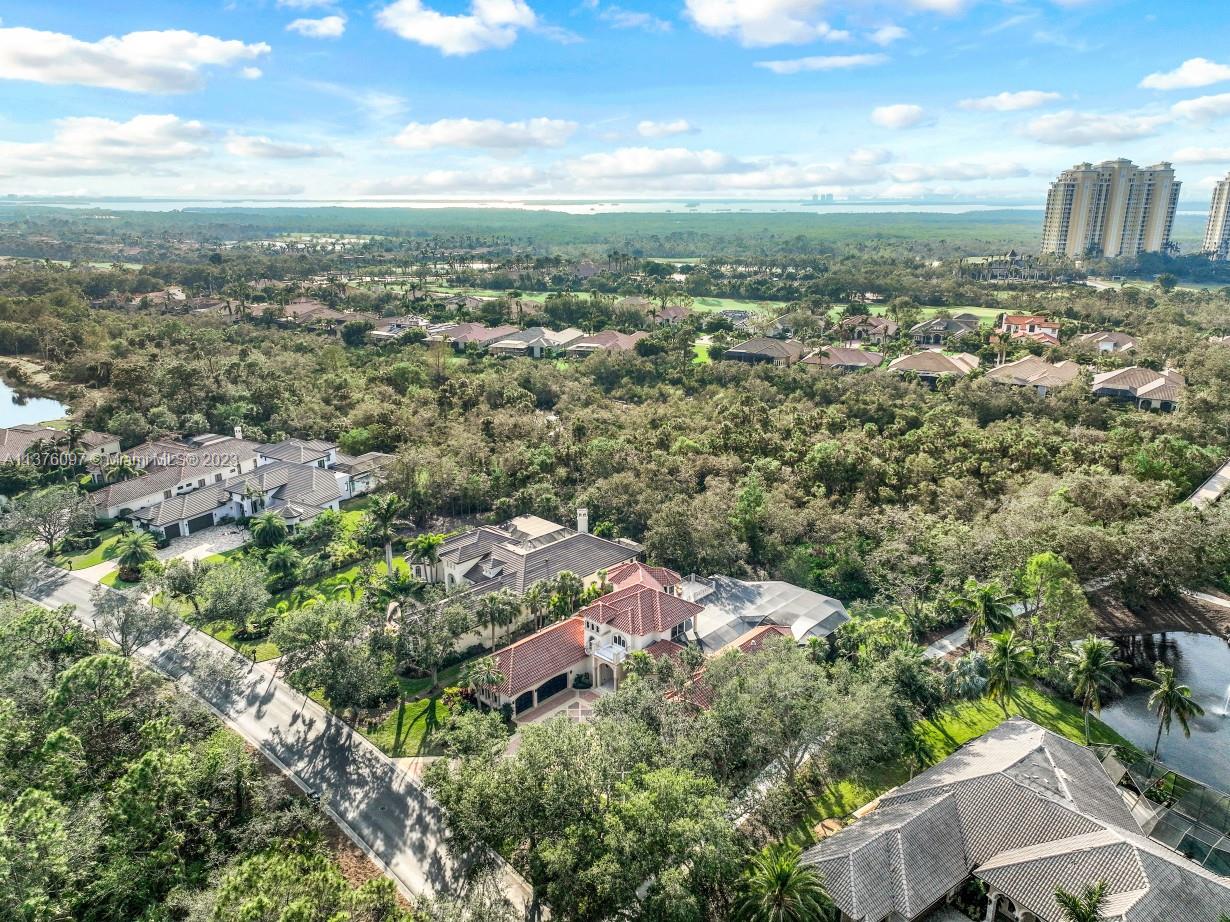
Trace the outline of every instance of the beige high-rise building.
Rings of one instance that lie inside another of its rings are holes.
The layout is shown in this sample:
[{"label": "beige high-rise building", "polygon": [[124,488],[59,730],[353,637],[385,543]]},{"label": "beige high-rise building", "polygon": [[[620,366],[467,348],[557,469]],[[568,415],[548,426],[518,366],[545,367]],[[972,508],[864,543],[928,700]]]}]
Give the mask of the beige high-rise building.
[{"label": "beige high-rise building", "polygon": [[1202,251],[1213,259],[1222,260],[1230,259],[1230,173],[1225,178],[1219,181],[1214,188]]},{"label": "beige high-rise building", "polygon": [[1084,256],[1131,257],[1144,252],[1157,252],[1167,249],[1181,185],[1175,178],[1171,163],[1165,162],[1141,168],[1125,158],[1096,164],[1083,163],[1063,172],[1051,186],[1048,196],[1043,229],[1042,253],[1078,258]]}]

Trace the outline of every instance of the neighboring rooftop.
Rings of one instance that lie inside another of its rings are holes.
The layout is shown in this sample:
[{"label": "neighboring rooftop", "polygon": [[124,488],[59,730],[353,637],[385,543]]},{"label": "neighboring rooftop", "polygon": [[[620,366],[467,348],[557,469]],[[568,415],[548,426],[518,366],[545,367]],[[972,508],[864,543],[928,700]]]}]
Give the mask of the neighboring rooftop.
[{"label": "neighboring rooftop", "polygon": [[888,370],[903,372],[912,371],[923,377],[938,377],[944,375],[964,376],[979,366],[979,360],[977,356],[965,353],[949,355],[936,351],[929,350],[902,356],[889,363]]},{"label": "neighboring rooftop", "polygon": [[1033,355],[1028,355],[1022,358],[987,371],[986,378],[992,381],[1020,386],[1032,386],[1040,388],[1055,389],[1069,383],[1079,375],[1081,367],[1072,361],[1063,361],[1053,364]]},{"label": "neighboring rooftop", "polygon": [[515,697],[556,676],[586,657],[584,621],[579,617],[574,616],[538,631],[494,653],[497,669],[505,680],[497,686],[498,691],[509,697]]}]

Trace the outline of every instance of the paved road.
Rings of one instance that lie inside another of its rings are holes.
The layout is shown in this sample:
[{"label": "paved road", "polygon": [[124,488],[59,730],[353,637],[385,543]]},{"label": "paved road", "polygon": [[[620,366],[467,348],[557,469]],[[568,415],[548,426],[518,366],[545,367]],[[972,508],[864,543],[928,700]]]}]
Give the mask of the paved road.
[{"label": "paved road", "polygon": [[1215,503],[1230,486],[1230,460],[1223,464],[1202,486],[1195,491],[1189,499],[1190,503],[1198,508],[1206,507]]},{"label": "paved road", "polygon": [[[183,624],[142,651],[142,658],[208,706],[303,786],[326,795],[328,809],[343,830],[380,865],[408,897],[460,892],[465,860],[452,857],[444,846],[447,836],[443,810],[404,772],[348,725],[209,636]],[[46,580],[29,597],[47,607],[74,605],[77,618],[92,627],[93,605],[90,596],[94,586],[66,572],[48,569]],[[522,909],[528,904],[528,886],[509,866],[502,865],[505,893]]]}]

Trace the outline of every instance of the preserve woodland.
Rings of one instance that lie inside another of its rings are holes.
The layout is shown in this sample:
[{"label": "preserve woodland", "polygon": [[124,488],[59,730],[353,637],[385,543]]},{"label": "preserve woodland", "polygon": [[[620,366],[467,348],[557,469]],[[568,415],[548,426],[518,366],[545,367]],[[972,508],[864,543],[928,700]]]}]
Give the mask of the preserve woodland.
[{"label": "preserve woodland", "polygon": [[[948,218],[942,237],[922,218],[815,233],[698,215],[693,229],[670,231],[663,216],[607,216],[603,230],[574,236],[566,219],[536,216],[518,231],[497,215],[467,231],[442,212],[413,233],[383,217],[294,216],[307,233],[360,235],[350,244],[285,246],[277,215],[127,216],[99,232],[85,221],[35,211],[0,225],[12,259],[0,263],[0,352],[10,384],[54,395],[72,407],[72,424],[117,436],[124,449],[161,436],[242,431],[245,439],[313,438],[393,456],[379,495],[287,537],[252,523],[251,545],[194,570],[126,547],[129,614],[111,614],[93,635],[63,615],[8,601],[0,611],[0,916],[26,920],[277,922],[508,919],[509,908],[477,886],[467,901],[407,904],[387,880],[350,880],[340,872],[327,820],[204,711],[138,665],[119,625],[166,617],[231,625],[221,637],[331,707],[393,756],[435,755],[424,782],[447,813],[453,848],[486,845],[525,877],[536,907],[558,919],[743,920],[836,918],[821,883],[797,863],[800,851],[874,797],[1016,712],[1081,742],[1127,743],[1095,716],[1117,683],[1089,665],[1106,610],[1147,621],[1189,587],[1230,588],[1230,511],[1183,503],[1230,455],[1230,344],[1230,289],[1195,259],[1053,270],[1059,281],[995,286],[959,277],[958,257],[1026,245],[1037,230],[1012,217]],[[525,514],[570,524],[582,506],[596,535],[636,541],[646,562],[689,574],[784,580],[843,601],[852,616],[829,643],[768,642],[758,654],[629,660],[629,677],[582,722],[557,719],[513,730],[505,715],[473,706],[473,688],[491,683],[486,649],[575,611],[589,597],[566,582],[475,606],[419,583],[384,552],[427,561],[444,534]],[[893,318],[904,332],[882,348],[889,358],[909,351],[909,325],[973,309],[985,322],[947,347],[982,359],[980,371],[928,385],[915,375],[724,361],[724,350],[755,333],[788,332],[809,347],[835,343],[841,319],[871,313]],[[634,349],[574,357],[507,358],[427,340],[420,330],[380,343],[367,335],[381,318],[409,314],[445,321],[649,332]],[[18,536],[38,539],[39,508],[70,512],[81,471],[30,461],[0,468],[11,544],[0,548],[0,582],[17,597],[33,564]],[[1187,390],[1175,413],[1152,412],[1090,395],[1091,373],[1129,364],[1182,371]],[[1080,375],[1047,395],[986,380],[985,370],[1028,353],[1082,363]],[[1051,316],[1061,322],[1060,346],[993,338],[998,311]],[[355,315],[330,330],[293,325],[272,309],[306,296]],[[976,650],[952,661],[923,658],[926,645],[968,623]],[[1078,334],[1105,330],[1131,334],[1138,346],[1131,359],[1073,343]],[[164,294],[170,286],[217,303],[207,311],[176,310]],[[1132,276],[1136,283],[1099,290],[1079,283],[1096,270]],[[746,307],[751,326],[737,331],[717,307]],[[653,322],[670,305],[691,310],[678,324]],[[38,557],[72,556],[51,533]],[[806,912],[778,914],[783,887]]]}]

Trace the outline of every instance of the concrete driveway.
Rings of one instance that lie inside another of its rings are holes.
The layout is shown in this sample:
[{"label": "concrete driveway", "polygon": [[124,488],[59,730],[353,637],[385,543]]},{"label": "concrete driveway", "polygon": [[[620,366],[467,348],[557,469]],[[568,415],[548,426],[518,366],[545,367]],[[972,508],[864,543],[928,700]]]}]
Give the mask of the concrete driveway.
[{"label": "concrete driveway", "polygon": [[248,541],[248,533],[237,524],[213,526],[185,537],[173,539],[167,547],[157,551],[158,558],[164,561],[176,558],[186,560],[198,560],[239,547]]}]

